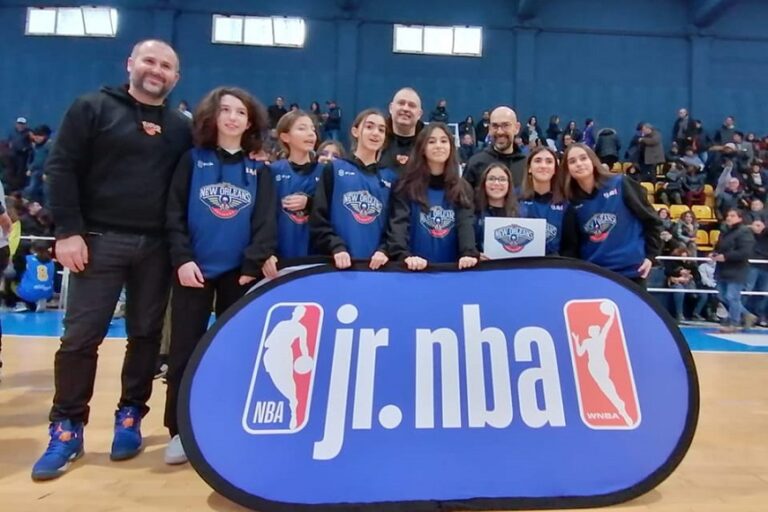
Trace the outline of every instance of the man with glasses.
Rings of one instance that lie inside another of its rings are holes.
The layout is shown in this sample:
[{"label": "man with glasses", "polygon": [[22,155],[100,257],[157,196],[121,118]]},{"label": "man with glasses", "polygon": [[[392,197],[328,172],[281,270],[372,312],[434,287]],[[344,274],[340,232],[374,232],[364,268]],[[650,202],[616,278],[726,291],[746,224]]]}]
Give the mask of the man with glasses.
[{"label": "man with glasses", "polygon": [[515,111],[508,106],[500,106],[491,111],[489,130],[492,141],[491,146],[476,154],[470,159],[462,176],[475,188],[483,171],[492,163],[501,163],[510,169],[514,182],[511,186],[516,188],[522,185],[525,173],[525,155],[515,148],[514,142],[515,136],[519,133],[520,127]]}]

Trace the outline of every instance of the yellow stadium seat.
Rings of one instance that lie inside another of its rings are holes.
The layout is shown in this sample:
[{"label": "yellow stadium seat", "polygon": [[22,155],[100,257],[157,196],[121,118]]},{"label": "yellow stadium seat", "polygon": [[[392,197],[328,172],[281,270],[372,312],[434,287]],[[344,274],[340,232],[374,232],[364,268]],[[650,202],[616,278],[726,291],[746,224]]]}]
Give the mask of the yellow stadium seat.
[{"label": "yellow stadium seat", "polygon": [[611,172],[616,173],[622,173],[624,169],[623,168],[621,163],[619,162],[615,162],[612,167],[611,170]]},{"label": "yellow stadium seat", "polygon": [[698,250],[703,251],[712,251],[714,246],[709,245],[709,236],[707,232],[703,230],[697,230],[696,243]]},{"label": "yellow stadium seat", "polygon": [[658,212],[659,210],[663,208],[667,208],[668,207],[664,204],[660,204],[652,203],[653,208]]},{"label": "yellow stadium seat", "polygon": [[622,172],[626,173],[627,169],[634,164],[631,162],[622,162],[621,164],[622,168]]},{"label": "yellow stadium seat", "polygon": [[715,218],[710,207],[705,205],[693,205],[692,210],[698,221],[702,223],[709,223],[716,222]]},{"label": "yellow stadium seat", "polygon": [[652,195],[654,194],[654,187],[653,183],[649,182],[640,182],[641,186],[646,189],[647,194]]},{"label": "yellow stadium seat", "polygon": [[719,239],[720,235],[720,231],[718,230],[711,230],[709,236],[709,243],[714,247],[717,243]]},{"label": "yellow stadium seat", "polygon": [[689,207],[686,205],[671,205],[670,208],[670,213],[672,218],[674,219],[678,219],[684,212],[689,211]]},{"label": "yellow stadium seat", "polygon": [[707,183],[704,188],[705,198],[705,205],[710,207],[713,211],[716,204],[715,194],[714,196],[714,190],[712,186]]}]

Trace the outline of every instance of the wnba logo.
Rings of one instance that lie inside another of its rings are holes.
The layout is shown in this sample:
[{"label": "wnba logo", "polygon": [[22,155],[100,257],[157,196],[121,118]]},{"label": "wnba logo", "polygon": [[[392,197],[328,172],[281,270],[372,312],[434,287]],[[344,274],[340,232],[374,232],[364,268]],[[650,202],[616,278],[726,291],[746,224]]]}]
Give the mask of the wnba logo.
[{"label": "wnba logo", "polygon": [[300,431],[308,421],[323,314],[322,306],[312,303],[280,303],[273,306],[268,312],[243,416],[243,428],[250,434],[288,434]]},{"label": "wnba logo", "polygon": [[595,429],[636,429],[640,423],[641,416],[638,398],[618,307],[609,299],[569,301],[564,308],[566,322],[582,421],[589,427]]}]

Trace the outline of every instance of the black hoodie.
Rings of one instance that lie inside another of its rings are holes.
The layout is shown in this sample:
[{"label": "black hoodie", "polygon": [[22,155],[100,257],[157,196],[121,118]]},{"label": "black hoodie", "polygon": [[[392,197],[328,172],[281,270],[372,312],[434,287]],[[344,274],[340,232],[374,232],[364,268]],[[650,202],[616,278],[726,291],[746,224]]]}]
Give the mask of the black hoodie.
[{"label": "black hoodie", "polygon": [[192,144],[190,122],[184,115],[167,105],[153,106],[141,104],[127,93],[127,86],[116,88],[104,87],[98,92],[85,95],[75,100],[65,115],[45,168],[50,184],[50,205],[54,218],[57,239],[92,231],[112,230],[135,233],[163,234],[167,194],[173,171],[180,157]]},{"label": "black hoodie", "polygon": [[472,156],[467,164],[462,177],[471,185],[473,189],[476,188],[483,172],[491,163],[499,163],[503,164],[510,169],[514,183],[512,187],[521,187],[526,170],[526,156],[518,151],[509,154],[497,152],[492,146]]},{"label": "black hoodie", "polygon": [[387,138],[386,143],[379,160],[379,166],[382,168],[390,168],[400,175],[404,170],[415,143],[416,138],[425,125],[421,120],[417,121],[415,132],[413,136],[402,136],[395,134],[392,125],[392,120],[390,116],[386,121],[387,125]]}]

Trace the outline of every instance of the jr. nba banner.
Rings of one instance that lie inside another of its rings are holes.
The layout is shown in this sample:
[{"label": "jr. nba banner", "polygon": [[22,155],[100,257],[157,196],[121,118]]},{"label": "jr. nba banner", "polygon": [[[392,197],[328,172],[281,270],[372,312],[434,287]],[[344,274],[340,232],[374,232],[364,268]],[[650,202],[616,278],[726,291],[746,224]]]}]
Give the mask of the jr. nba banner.
[{"label": "jr. nba banner", "polygon": [[621,277],[585,263],[553,257],[485,263],[470,272],[445,269],[417,273],[391,268],[375,272],[360,268],[340,272],[327,266],[304,269],[255,289],[215,324],[196,351],[183,380],[179,412],[182,441],[193,467],[219,493],[245,506],[266,512],[493,510],[598,506],[626,501],[652,489],[673,472],[691,444],[698,417],[698,385],[692,357],[675,323],[646,293]]}]

